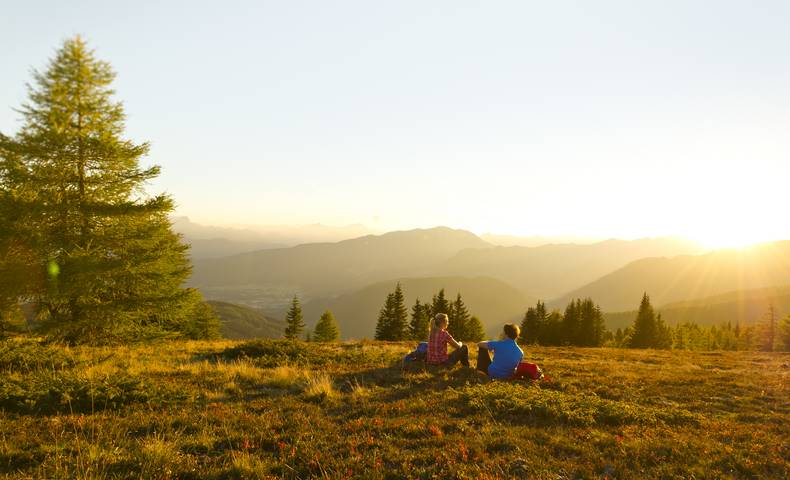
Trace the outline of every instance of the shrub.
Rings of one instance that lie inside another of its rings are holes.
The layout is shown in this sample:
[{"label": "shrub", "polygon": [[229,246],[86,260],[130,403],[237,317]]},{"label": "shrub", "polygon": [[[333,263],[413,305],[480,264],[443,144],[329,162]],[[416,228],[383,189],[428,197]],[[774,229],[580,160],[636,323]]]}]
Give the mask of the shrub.
[{"label": "shrub", "polygon": [[118,409],[130,404],[141,403],[158,403],[176,400],[179,396],[124,373],[107,374],[98,378],[92,378],[81,372],[42,370],[24,376],[12,375],[0,378],[0,408],[11,412],[48,414],[53,413],[87,413],[107,409]]},{"label": "shrub", "polygon": [[510,420],[520,420],[526,422],[538,420],[584,426],[589,426],[597,424],[608,425],[642,424],[646,425],[665,424],[697,424],[699,420],[697,416],[685,410],[677,408],[659,408],[626,402],[603,399],[592,393],[567,393],[545,389],[535,386],[526,386],[516,383],[494,382],[492,383],[469,386],[461,390],[461,396],[469,407],[487,412],[496,417],[505,417]]},{"label": "shrub", "polygon": [[31,371],[44,368],[55,369],[64,369],[74,365],[74,360],[63,347],[45,344],[32,340],[10,340],[0,342],[0,370],[5,370],[10,372]]}]

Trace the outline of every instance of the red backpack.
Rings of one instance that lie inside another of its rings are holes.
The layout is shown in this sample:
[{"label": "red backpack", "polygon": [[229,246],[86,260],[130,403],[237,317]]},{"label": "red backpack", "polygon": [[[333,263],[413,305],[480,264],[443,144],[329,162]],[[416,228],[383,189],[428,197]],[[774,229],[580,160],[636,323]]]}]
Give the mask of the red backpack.
[{"label": "red backpack", "polygon": [[543,373],[541,369],[537,364],[526,362],[520,362],[516,369],[515,373],[513,374],[512,379],[522,379],[539,380],[543,378]]}]

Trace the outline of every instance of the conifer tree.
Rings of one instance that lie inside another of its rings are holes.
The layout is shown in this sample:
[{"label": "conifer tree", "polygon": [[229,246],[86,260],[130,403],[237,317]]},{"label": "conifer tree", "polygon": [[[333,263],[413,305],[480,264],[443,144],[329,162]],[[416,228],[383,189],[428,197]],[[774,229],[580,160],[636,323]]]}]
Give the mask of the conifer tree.
[{"label": "conifer tree", "polygon": [[535,307],[528,307],[520,326],[521,330],[519,341],[524,344],[530,344],[537,343],[538,339],[538,324],[536,311]]},{"label": "conifer tree", "polygon": [[315,342],[333,342],[339,339],[339,330],[333,315],[331,311],[326,310],[321,316],[315,327],[312,337]]},{"label": "conifer tree", "polygon": [[781,336],[782,344],[784,348],[784,351],[790,351],[790,315],[786,315],[782,321],[780,328],[780,332]]},{"label": "conifer tree", "polygon": [[469,340],[468,324],[470,317],[468,310],[463,301],[460,293],[457,294],[456,300],[451,304],[448,325],[448,331],[455,339],[464,340]]},{"label": "conifer tree", "polygon": [[545,333],[546,324],[548,315],[545,307],[545,303],[538,301],[535,307],[529,307],[521,324],[520,342],[527,344],[538,343],[546,345]]},{"label": "conifer tree", "polygon": [[658,333],[656,326],[656,320],[655,313],[649,299],[648,294],[644,292],[640,305],[638,313],[633,325],[631,335],[629,341],[629,347],[634,348],[650,348],[655,346]]},{"label": "conifer tree", "polygon": [[430,317],[430,305],[422,304],[418,298],[417,298],[411,312],[411,321],[409,327],[409,335],[412,340],[424,340],[428,337]]},{"label": "conifer tree", "polygon": [[567,306],[564,313],[562,321],[562,344],[570,345],[574,345],[578,344],[581,322],[581,300],[577,299],[571,301]]},{"label": "conifer tree", "polygon": [[301,306],[297,295],[295,295],[292,300],[291,305],[286,315],[286,326],[284,334],[286,339],[294,340],[298,339],[305,327]]},{"label": "conifer tree", "polygon": [[384,307],[381,308],[378,317],[375,332],[375,340],[391,340],[391,331],[392,333],[391,323],[393,307],[393,300],[394,294],[390,292],[387,296]]},{"label": "conifer tree", "polygon": [[655,337],[653,345],[655,348],[662,349],[671,349],[673,342],[672,328],[665,324],[660,313],[656,317]]},{"label": "conifer tree", "polygon": [[0,135],[0,198],[0,210],[8,211],[9,206],[16,212],[0,236],[0,255],[21,247],[28,255],[12,255],[14,267],[8,272],[8,262],[0,262],[0,276],[22,272],[24,296],[38,308],[37,314],[55,335],[67,341],[111,341],[174,333],[189,336],[217,336],[219,322],[196,290],[182,288],[192,269],[186,254],[188,248],[172,230],[168,216],[175,206],[167,195],[147,196],[143,189],[145,183],[159,175],[159,167],[141,168],[140,159],[148,153],[148,143],[136,144],[123,138],[124,116],[122,105],[113,99],[112,82],[115,75],[108,63],[97,59],[80,37],[66,40],[44,72],[34,72],[28,101],[20,110],[24,125],[13,138]]},{"label": "conifer tree", "polygon": [[622,328],[618,328],[616,331],[614,338],[615,346],[620,347],[622,347],[624,343],[624,334]]},{"label": "conifer tree", "polygon": [[485,332],[483,328],[482,324],[480,320],[476,315],[472,315],[469,320],[467,324],[467,336],[466,340],[472,342],[479,342],[485,340]]},{"label": "conifer tree", "polygon": [[393,294],[390,324],[390,339],[394,341],[402,341],[408,339],[409,335],[408,326],[408,313],[401,284],[398,282],[395,290]]},{"label": "conifer tree", "polygon": [[575,345],[582,346],[601,346],[604,340],[605,330],[603,315],[599,307],[589,298],[587,298],[577,303],[579,322],[578,331]]},{"label": "conifer tree", "polygon": [[438,294],[433,296],[431,308],[431,317],[433,317],[439,313],[444,313],[449,315],[449,312],[451,307],[449,302],[446,298],[444,289],[441,289]]},{"label": "conifer tree", "polygon": [[556,346],[564,344],[563,321],[562,314],[557,310],[553,310],[547,317],[545,324],[542,330],[542,338],[539,339],[541,345]]}]

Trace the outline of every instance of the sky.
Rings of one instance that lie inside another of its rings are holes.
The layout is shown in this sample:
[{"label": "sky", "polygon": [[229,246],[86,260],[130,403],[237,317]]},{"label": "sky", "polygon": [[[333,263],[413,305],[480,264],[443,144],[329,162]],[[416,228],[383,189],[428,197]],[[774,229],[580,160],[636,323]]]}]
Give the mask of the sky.
[{"label": "sky", "polygon": [[79,33],[119,73],[115,87],[127,113],[127,138],[152,144],[144,163],[162,165],[162,175],[148,186],[151,193],[166,192],[176,198],[178,214],[206,224],[363,224],[379,231],[444,225],[484,233],[631,238],[681,234],[717,247],[790,237],[790,49],[790,1],[691,1],[368,1],[70,1],[2,0],[0,19],[0,133],[13,134],[19,127],[19,114],[12,110],[24,102],[31,69],[43,69],[63,40]]}]

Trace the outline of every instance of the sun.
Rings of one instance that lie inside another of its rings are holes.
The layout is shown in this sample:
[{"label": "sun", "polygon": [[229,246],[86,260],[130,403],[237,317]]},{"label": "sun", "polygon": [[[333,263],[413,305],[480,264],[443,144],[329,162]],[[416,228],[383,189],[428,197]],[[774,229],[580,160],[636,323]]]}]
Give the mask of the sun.
[{"label": "sun", "polygon": [[732,228],[728,228],[717,231],[710,231],[699,234],[691,235],[692,239],[699,243],[706,248],[711,250],[737,248],[742,249],[761,243],[771,241],[772,237],[764,232],[756,232],[747,228],[742,229]]}]

